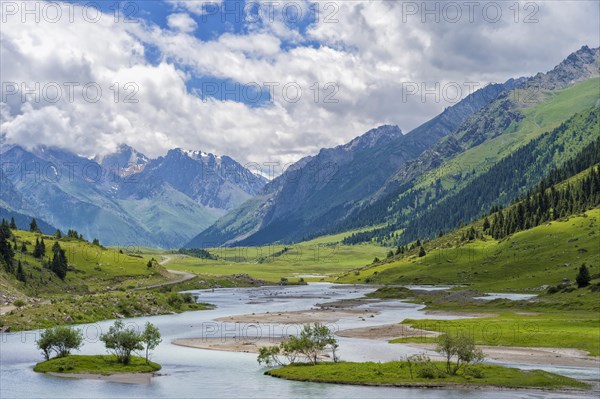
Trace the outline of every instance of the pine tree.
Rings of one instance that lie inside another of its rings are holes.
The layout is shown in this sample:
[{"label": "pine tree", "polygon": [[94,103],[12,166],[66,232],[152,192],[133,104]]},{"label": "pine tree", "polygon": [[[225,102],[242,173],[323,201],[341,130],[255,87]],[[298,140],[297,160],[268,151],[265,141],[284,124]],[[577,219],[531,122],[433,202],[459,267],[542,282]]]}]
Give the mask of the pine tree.
[{"label": "pine tree", "polygon": [[40,240],[36,238],[36,242],[34,247],[33,256],[37,258],[43,258],[45,255],[45,244],[43,240],[43,237],[41,241]]},{"label": "pine tree", "polygon": [[0,225],[0,257],[5,265],[6,271],[11,272],[13,271],[13,261],[14,253],[13,248],[9,240],[12,234],[9,228],[8,223],[3,219]]},{"label": "pine tree", "polygon": [[488,230],[490,227],[490,223],[488,217],[486,216],[483,223],[483,230],[484,232]]},{"label": "pine tree", "polygon": [[423,247],[421,246],[419,250],[419,252],[418,256],[421,257],[425,256],[426,254],[426,253]]},{"label": "pine tree", "polygon": [[468,240],[471,241],[475,239],[477,234],[473,226],[472,225],[468,232],[467,237]]},{"label": "pine tree", "polygon": [[579,288],[587,287],[590,283],[591,278],[589,272],[589,271],[585,263],[580,266],[579,272],[576,278],[576,281]]},{"label": "pine tree", "polygon": [[4,220],[4,217],[0,223],[0,235],[1,235],[7,239],[9,239],[12,235],[11,229],[10,229],[9,225],[5,219]]},{"label": "pine tree", "polygon": [[17,230],[17,226],[15,222],[14,217],[11,217],[9,228],[13,230]]},{"label": "pine tree", "polygon": [[21,247],[21,251],[22,253],[26,253],[27,251],[27,246],[25,242],[22,242]]},{"label": "pine tree", "polygon": [[56,237],[54,238],[61,239],[62,237],[62,233],[60,229],[57,229],[54,236]]},{"label": "pine tree", "polygon": [[30,232],[39,232],[39,230],[36,219],[34,217],[31,221],[30,226]]},{"label": "pine tree", "polygon": [[34,246],[33,255],[35,258],[39,258],[41,257],[40,250],[39,240],[40,239],[36,238],[36,242]]},{"label": "pine tree", "polygon": [[18,280],[22,282],[26,282],[26,276],[25,274],[20,260],[19,260],[17,269],[16,274],[17,281]]},{"label": "pine tree", "polygon": [[53,257],[50,265],[50,269],[61,279],[64,280],[67,274],[68,268],[68,261],[64,250],[60,248],[60,246],[57,241],[53,247]]}]

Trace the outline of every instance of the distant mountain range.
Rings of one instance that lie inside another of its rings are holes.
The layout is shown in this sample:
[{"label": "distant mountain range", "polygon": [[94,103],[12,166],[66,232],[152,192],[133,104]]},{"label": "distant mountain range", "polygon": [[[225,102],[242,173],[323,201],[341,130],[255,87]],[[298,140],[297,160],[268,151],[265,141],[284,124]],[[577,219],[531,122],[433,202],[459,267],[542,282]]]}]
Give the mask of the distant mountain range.
[{"label": "distant mountain range", "polygon": [[[152,159],[124,144],[115,153],[88,159],[58,148],[43,147],[27,150],[20,146],[5,146],[0,149],[2,171],[0,193],[0,216],[14,215],[19,221],[35,215],[43,228],[76,229],[88,238],[99,238],[104,245],[139,245],[165,247],[206,247],[294,242],[323,234],[379,225],[371,238],[392,242],[398,231],[403,231],[406,239],[447,229],[476,216],[493,205],[505,205],[538,182],[544,171],[559,165],[596,137],[590,109],[600,103],[600,50],[584,46],[548,72],[485,86],[405,135],[398,126],[384,125],[373,129],[347,143],[301,159],[272,181],[250,171],[229,157],[179,149],[170,150],[165,156]],[[511,163],[500,163],[543,135],[530,150],[550,163],[542,166],[533,158]],[[509,184],[505,165],[519,164],[525,174],[519,185]],[[462,201],[477,207],[460,213],[460,217],[444,217],[444,206],[456,206]],[[493,191],[493,180],[507,188],[496,196],[478,194],[482,190]],[[570,119],[569,129],[550,134]]]},{"label": "distant mountain range", "polygon": [[114,154],[88,159],[58,148],[40,146],[30,151],[15,145],[3,147],[0,151],[0,160],[2,164],[2,187],[0,191],[0,215],[19,215],[39,218],[45,228],[75,229],[88,238],[99,238],[104,245],[139,245],[161,247],[178,247],[208,226],[220,216],[257,194],[267,181],[264,177],[256,175],[229,157],[221,157],[199,151],[171,150],[163,157],[152,159],[123,144]]},{"label": "distant mountain range", "polygon": [[405,135],[396,126],[381,126],[343,146],[321,150],[319,154],[299,161],[290,172],[275,179],[264,187],[258,195],[227,214],[188,243],[188,247],[207,247],[223,245],[259,245],[275,242],[292,242],[319,235],[379,224],[401,225],[429,207],[438,206],[443,199],[455,193],[480,173],[539,135],[553,129],[573,115],[595,105],[599,99],[598,82],[599,50],[584,46],[550,71],[527,78],[512,79],[502,84],[490,85],[475,92],[444,112]]}]

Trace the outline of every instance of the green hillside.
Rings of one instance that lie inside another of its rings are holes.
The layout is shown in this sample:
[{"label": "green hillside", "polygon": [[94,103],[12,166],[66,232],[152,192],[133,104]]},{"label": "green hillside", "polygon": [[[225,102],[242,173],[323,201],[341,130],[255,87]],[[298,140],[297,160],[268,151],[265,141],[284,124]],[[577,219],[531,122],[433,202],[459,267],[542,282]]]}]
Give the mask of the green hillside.
[{"label": "green hillside", "polygon": [[[437,156],[449,158],[438,167],[416,178],[414,182],[401,185],[398,191],[403,193],[394,198],[387,196],[367,207],[356,218],[370,220],[380,218],[387,218],[391,226],[344,242],[355,243],[376,238],[378,242],[394,245],[398,242],[405,243],[420,238],[431,237],[441,231],[447,231],[476,218],[494,205],[505,205],[537,184],[550,170],[567,162],[600,137],[600,108],[598,104],[600,79],[595,78],[575,85],[556,93],[548,92],[545,102],[517,111],[522,117],[510,127],[490,129],[496,136],[453,157],[441,151]],[[404,234],[399,239],[389,234],[403,228]]]},{"label": "green hillside", "polygon": [[[68,323],[86,323],[115,318],[165,314],[190,310],[208,309],[208,304],[196,303],[191,296],[176,293],[188,289],[258,285],[263,283],[248,277],[212,275],[198,276],[181,283],[182,276],[169,273],[157,260],[166,265],[172,258],[161,255],[164,251],[153,251],[149,254],[141,254],[137,248],[106,248],[97,243],[90,243],[74,233],[62,237],[7,228],[8,224],[2,224],[0,234],[0,330],[12,331],[32,329]],[[66,275],[63,279],[55,270],[53,247],[57,242],[66,257]],[[34,253],[36,242],[41,243],[43,238],[46,253],[40,256]]]},{"label": "green hillside", "polygon": [[[414,250],[407,256],[382,263],[370,265],[340,277],[337,281],[345,283],[406,284],[463,284],[482,291],[493,292],[504,291],[517,292],[540,291],[544,285],[560,284],[564,278],[574,280],[580,265],[586,262],[592,275],[600,273],[600,254],[598,250],[600,219],[600,209],[594,209],[587,212],[520,232],[501,240],[495,240],[490,236],[485,235],[473,242],[461,243],[461,235],[467,233],[470,228],[466,227],[453,233],[423,244],[427,254],[420,258]],[[482,227],[482,220],[472,225],[480,231]]]},{"label": "green hillside", "polygon": [[[552,186],[542,184],[520,201],[483,219],[422,244],[425,254],[420,254],[420,243],[414,244],[382,262],[377,262],[340,277],[339,282],[367,282],[389,284],[464,284],[482,291],[520,291],[543,290],[545,285],[556,285],[567,279],[573,280],[581,263],[587,264],[591,274],[600,276],[600,250],[598,252],[600,205],[598,166],[594,166]],[[561,171],[572,170],[572,165],[568,164],[553,173],[561,177]],[[526,210],[537,200],[546,201],[532,210]],[[585,151],[581,156],[583,165],[591,160]],[[503,225],[498,226],[499,214],[507,218]],[[546,206],[552,211],[549,215],[546,210]]]}]

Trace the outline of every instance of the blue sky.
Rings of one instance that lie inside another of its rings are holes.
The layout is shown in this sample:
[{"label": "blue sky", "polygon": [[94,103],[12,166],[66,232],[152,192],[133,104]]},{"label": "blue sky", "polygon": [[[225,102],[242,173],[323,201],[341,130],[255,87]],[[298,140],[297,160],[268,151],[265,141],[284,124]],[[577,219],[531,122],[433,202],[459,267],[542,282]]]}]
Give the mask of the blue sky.
[{"label": "blue sky", "polygon": [[[156,25],[163,29],[169,29],[168,18],[172,14],[184,13],[196,23],[198,27],[188,33],[202,41],[212,41],[224,34],[246,35],[250,32],[264,27],[264,21],[279,19],[284,21],[287,27],[297,32],[302,36],[302,40],[287,40],[283,38],[280,45],[282,51],[288,51],[299,46],[319,48],[320,42],[305,37],[307,28],[318,18],[321,10],[318,5],[301,10],[301,2],[292,2],[286,7],[277,5],[277,2],[263,2],[240,0],[204,1],[185,1],[189,4],[198,4],[193,8],[205,11],[201,14],[192,12],[181,2],[158,0],[130,1],[119,1],[109,0],[92,2],[86,1],[69,1],[70,3],[97,7],[107,14],[113,15],[120,9],[123,18],[142,21]],[[272,101],[268,88],[261,87],[249,82],[237,82],[233,80],[219,78],[212,75],[195,73],[185,66],[179,67],[191,73],[186,85],[189,91],[204,100],[211,98],[240,102],[250,107],[268,106]],[[161,60],[162,55],[158,49],[150,43],[145,43],[145,55],[148,62],[156,64]],[[334,12],[322,10],[326,16]]]}]

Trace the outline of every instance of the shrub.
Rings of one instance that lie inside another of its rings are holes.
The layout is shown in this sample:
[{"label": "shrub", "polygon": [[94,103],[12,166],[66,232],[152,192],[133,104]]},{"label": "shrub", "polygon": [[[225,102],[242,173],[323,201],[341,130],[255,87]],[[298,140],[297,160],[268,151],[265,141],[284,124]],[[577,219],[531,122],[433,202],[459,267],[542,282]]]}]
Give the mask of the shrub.
[{"label": "shrub", "polygon": [[[461,366],[468,364],[481,362],[484,358],[483,352],[478,348],[475,345],[473,338],[464,334],[451,335],[447,333],[442,335],[438,338],[438,342],[436,350],[446,358],[446,372],[452,375],[456,375]],[[454,358],[457,360],[453,363]]]},{"label": "shrub", "polygon": [[484,378],[485,376],[484,372],[479,368],[471,367],[466,367],[463,373],[466,376],[470,376],[474,378],[479,379]]},{"label": "shrub", "polygon": [[15,300],[12,304],[18,308],[20,308],[26,305],[26,303],[24,301],[20,300]]},{"label": "shrub", "polygon": [[184,302],[184,300],[181,295],[180,295],[176,293],[173,293],[169,295],[167,299],[167,303],[171,306],[177,309],[180,309]]},{"label": "shrub", "polygon": [[417,369],[417,376],[420,378],[433,379],[437,378],[439,373],[438,372],[435,368],[430,365],[424,365]]},{"label": "shrub", "polygon": [[548,286],[547,293],[550,294],[554,294],[559,292],[561,290],[556,286],[550,286],[549,288]]},{"label": "shrub", "polygon": [[194,303],[195,303],[194,296],[190,293],[182,293],[184,294],[180,294],[184,303],[189,303],[187,304]]}]

